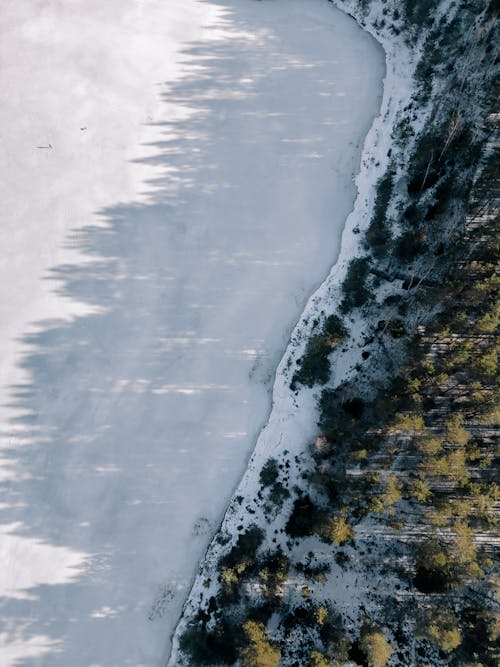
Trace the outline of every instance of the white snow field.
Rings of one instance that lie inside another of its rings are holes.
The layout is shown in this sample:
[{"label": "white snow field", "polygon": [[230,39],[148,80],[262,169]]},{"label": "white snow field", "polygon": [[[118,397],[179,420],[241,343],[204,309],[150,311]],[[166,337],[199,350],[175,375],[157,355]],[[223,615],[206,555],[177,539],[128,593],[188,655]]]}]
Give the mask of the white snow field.
[{"label": "white snow field", "polygon": [[306,300],[328,272],[337,255],[342,229],[355,197],[353,175],[358,171],[362,144],[380,104],[384,66],[383,50],[349,18],[322,0],[3,0],[0,7],[1,166],[0,287],[0,430],[0,666],[5,667],[74,667],[157,666],[165,664],[172,632],[200,561],[270,411],[273,374]]}]

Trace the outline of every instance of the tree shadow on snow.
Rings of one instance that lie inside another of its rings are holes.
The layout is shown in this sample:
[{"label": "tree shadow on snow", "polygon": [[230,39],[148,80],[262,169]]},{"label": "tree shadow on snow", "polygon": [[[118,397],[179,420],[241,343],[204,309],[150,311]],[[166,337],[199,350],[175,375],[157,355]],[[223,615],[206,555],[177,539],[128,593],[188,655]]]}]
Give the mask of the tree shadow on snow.
[{"label": "tree shadow on snow", "polygon": [[[324,192],[324,170],[351,168],[348,158],[340,155],[332,168],[326,139],[360,110],[335,92],[335,75],[345,66],[333,48],[331,58],[305,57],[302,41],[312,43],[324,28],[312,22],[285,47],[277,30],[273,37],[254,11],[234,16],[229,0],[217,0],[226,12],[220,26],[227,38],[189,45],[183,55],[186,74],[165,92],[165,101],[184,108],[184,117],[158,123],[154,155],[142,160],[157,167],[143,203],[121,202],[96,213],[96,219],[72,234],[67,243],[85,254],[87,262],[54,267],[48,279],[60,296],[89,305],[89,313],[68,321],[40,322],[35,333],[24,338],[22,365],[31,381],[13,388],[9,400],[13,418],[6,435],[0,518],[6,541],[20,547],[19,578],[0,606],[0,629],[4,645],[22,645],[15,666],[136,665],[140,641],[144,664],[158,664],[158,645],[166,644],[189,584],[185,578],[176,581],[171,602],[167,577],[187,558],[200,558],[211,535],[188,542],[192,523],[202,511],[217,521],[261,424],[232,423],[231,412],[241,415],[240,385],[252,366],[259,383],[270,381],[291,329],[309,293],[326,273],[340,232],[334,227],[326,235],[319,225],[336,194]],[[249,307],[251,314],[265,307],[265,324],[237,329]],[[197,479],[200,485],[198,505],[190,507]],[[282,322],[283,298],[287,302],[288,322]],[[144,623],[144,629],[127,635],[126,629]]]}]

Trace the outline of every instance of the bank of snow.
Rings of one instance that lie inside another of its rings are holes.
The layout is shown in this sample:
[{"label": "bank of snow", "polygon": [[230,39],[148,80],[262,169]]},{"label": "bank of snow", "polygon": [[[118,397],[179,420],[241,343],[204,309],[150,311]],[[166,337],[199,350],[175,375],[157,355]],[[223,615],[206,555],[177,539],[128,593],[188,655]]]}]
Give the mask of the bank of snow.
[{"label": "bank of snow", "polygon": [[[355,196],[353,174],[358,171],[362,141],[379,107],[384,58],[372,39],[351,20],[321,0],[277,0],[269,4],[237,0],[131,0],[15,3],[2,6],[1,73],[4,101],[1,112],[4,167],[1,180],[3,213],[1,281],[2,327],[2,457],[0,662],[4,665],[159,665],[195,570],[222,515],[268,413],[272,376],[309,293],[322,281],[338,251],[341,230]],[[292,408],[282,365],[274,391],[284,410],[275,412],[257,449],[271,445]],[[311,413],[294,419],[296,432],[312,433],[314,420]]]}]

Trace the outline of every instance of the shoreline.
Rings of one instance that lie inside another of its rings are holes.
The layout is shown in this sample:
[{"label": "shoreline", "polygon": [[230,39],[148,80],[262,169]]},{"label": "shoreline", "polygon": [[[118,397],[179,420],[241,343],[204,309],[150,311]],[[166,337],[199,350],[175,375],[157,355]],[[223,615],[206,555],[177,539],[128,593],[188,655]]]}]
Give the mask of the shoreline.
[{"label": "shoreline", "polygon": [[[383,49],[385,57],[385,73],[379,111],[374,117],[361,148],[358,173],[352,176],[356,193],[351,211],[346,218],[341,234],[339,252],[327,276],[306,301],[305,307],[291,333],[288,344],[276,370],[268,419],[259,434],[240,481],[234,490],[229,504],[200,564],[198,573],[194,575],[191,588],[174,631],[170,638],[171,650],[163,664],[169,667],[179,664],[179,638],[201,601],[209,597],[211,587],[204,585],[214,570],[225,545],[220,545],[216,540],[222,532],[232,536],[237,535],[238,530],[255,522],[257,508],[241,513],[242,502],[238,504],[238,497],[243,497],[245,502],[251,502],[259,487],[259,472],[269,457],[286,453],[291,457],[300,457],[305,445],[318,433],[315,423],[317,390],[303,387],[295,394],[290,388],[290,368],[295,360],[301,356],[314,325],[310,323],[324,313],[334,312],[339,301],[339,292],[349,261],[360,254],[361,233],[369,224],[374,205],[376,181],[384,174],[389,163],[388,152],[392,143],[391,132],[397,119],[405,104],[409,102],[413,89],[413,72],[418,56],[418,50],[412,55],[402,40],[391,39],[368,24],[349,1],[345,7],[341,0],[329,0],[336,8],[353,19],[361,29],[369,33]],[[346,356],[356,344],[356,338],[351,335]],[[292,427],[287,422],[292,419],[296,420]]]}]

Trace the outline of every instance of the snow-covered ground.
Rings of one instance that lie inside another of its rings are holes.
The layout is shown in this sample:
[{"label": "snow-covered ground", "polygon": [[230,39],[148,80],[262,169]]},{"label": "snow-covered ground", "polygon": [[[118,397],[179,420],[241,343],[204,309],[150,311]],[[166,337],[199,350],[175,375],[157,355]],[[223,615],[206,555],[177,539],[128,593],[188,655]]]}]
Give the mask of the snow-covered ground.
[{"label": "snow-covered ground", "polygon": [[380,103],[384,62],[382,49],[350,19],[323,0],[168,0],[49,0],[4,2],[0,10],[1,143],[3,156],[0,179],[2,205],[0,281],[1,484],[0,527],[0,665],[86,666],[160,665],[194,573],[268,415],[273,374],[307,298],[326,275],[337,255],[343,223],[353,204],[361,146]]}]

